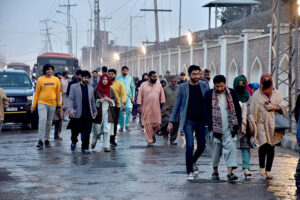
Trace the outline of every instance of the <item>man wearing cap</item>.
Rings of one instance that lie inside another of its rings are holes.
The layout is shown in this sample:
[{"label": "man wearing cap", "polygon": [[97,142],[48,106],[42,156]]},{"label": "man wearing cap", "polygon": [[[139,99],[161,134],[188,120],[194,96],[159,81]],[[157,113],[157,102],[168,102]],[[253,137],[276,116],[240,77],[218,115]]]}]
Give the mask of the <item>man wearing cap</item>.
[{"label": "man wearing cap", "polygon": [[179,85],[186,82],[187,80],[186,74],[183,72],[181,72],[180,75],[180,81],[177,82],[178,86]]}]

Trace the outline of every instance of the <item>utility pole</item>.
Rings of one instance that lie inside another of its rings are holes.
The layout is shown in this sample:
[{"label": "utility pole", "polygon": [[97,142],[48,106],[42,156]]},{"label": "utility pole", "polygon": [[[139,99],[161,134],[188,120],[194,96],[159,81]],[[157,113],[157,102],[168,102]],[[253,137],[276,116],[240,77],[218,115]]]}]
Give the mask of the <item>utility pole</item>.
[{"label": "utility pole", "polygon": [[71,55],[73,55],[72,38],[72,30],[70,16],[70,8],[73,6],[77,6],[77,4],[70,4],[70,0],[68,0],[68,4],[60,5],[58,6],[61,7],[66,7],[67,9],[67,22],[68,38],[68,53]]},{"label": "utility pole", "polygon": [[182,1],[180,0],[179,5],[179,33],[178,37],[182,36],[181,35],[181,9]]},{"label": "utility pole", "polygon": [[104,29],[101,39],[102,55],[103,58],[106,58],[106,47],[107,45],[106,40],[108,40],[108,38],[106,38],[106,20],[109,20],[113,18],[111,17],[100,17],[100,20],[104,21],[103,22],[103,31]]},{"label": "utility pole", "polygon": [[46,39],[48,46],[48,48],[46,48],[50,50],[50,52],[53,52],[52,44],[49,31],[51,28],[48,27],[48,21],[50,21],[50,19],[47,19],[39,21],[42,23],[45,23],[45,27],[47,28],[41,30],[41,31],[45,31],[46,32],[45,37],[46,35]]},{"label": "utility pole", "polygon": [[132,47],[132,22],[133,18],[140,18],[144,16],[130,16],[130,47]]},{"label": "utility pole", "polygon": [[95,61],[96,59],[95,65],[98,66],[100,65],[100,13],[99,0],[94,0],[94,45],[96,52],[95,51],[96,56]]},{"label": "utility pole", "polygon": [[172,12],[172,10],[168,9],[158,9],[157,6],[157,0],[154,0],[154,9],[141,9],[141,11],[150,11],[154,12],[155,24],[156,35],[156,39],[155,43],[157,48],[159,45],[160,40],[159,39],[159,29],[158,16],[158,12]]}]

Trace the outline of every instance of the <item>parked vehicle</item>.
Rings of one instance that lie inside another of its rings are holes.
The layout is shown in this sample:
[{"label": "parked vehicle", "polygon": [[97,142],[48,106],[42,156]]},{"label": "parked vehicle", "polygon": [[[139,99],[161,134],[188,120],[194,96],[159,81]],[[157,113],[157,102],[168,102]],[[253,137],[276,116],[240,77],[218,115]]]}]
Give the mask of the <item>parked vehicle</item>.
[{"label": "parked vehicle", "polygon": [[9,107],[5,109],[5,114],[4,123],[9,122],[21,123],[25,125],[30,124],[32,129],[38,129],[38,115],[36,111],[33,115],[30,111],[34,93],[34,86],[26,72],[22,70],[6,69],[0,69],[0,87],[4,89],[8,98],[9,103]]}]

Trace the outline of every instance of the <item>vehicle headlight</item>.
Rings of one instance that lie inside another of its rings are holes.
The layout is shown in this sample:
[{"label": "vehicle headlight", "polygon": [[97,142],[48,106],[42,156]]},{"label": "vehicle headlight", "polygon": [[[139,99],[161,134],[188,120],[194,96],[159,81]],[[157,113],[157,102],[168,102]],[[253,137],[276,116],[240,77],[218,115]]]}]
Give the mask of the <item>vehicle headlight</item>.
[{"label": "vehicle headlight", "polygon": [[33,100],[33,96],[27,96],[27,101],[32,101]]}]

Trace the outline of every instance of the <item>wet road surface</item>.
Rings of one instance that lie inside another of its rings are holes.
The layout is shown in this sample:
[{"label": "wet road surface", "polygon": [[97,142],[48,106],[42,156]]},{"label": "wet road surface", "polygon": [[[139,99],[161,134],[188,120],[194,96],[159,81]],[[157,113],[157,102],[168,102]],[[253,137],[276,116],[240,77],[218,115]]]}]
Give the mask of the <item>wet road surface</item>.
[{"label": "wet road surface", "polygon": [[275,148],[276,155],[272,171],[274,176],[274,180],[266,180],[258,175],[258,161],[257,150],[252,150],[251,168],[253,174],[252,178],[245,179],[241,167],[241,154],[239,150],[239,167],[236,172],[240,179],[234,184],[226,182],[227,169],[222,158],[219,168],[222,181],[211,181],[212,168],[208,149],[197,163],[200,172],[196,181],[186,182],[185,165],[185,150],[182,146],[183,141],[180,135],[178,139],[179,146],[164,145],[162,137],[157,137],[158,141],[154,147],[146,148],[145,138],[137,123],[131,123],[131,132],[119,134],[117,149],[109,153],[103,152],[99,142],[90,155],[82,155],[81,150],[81,142],[78,142],[75,153],[70,151],[70,130],[64,130],[62,134],[63,141],[53,141],[53,131],[51,135],[52,148],[39,151],[35,148],[37,141],[37,131],[23,130],[14,125],[5,125],[0,138],[0,199],[83,199],[87,200],[96,199],[129,199],[157,200],[172,199],[259,199],[297,199],[298,195],[293,177],[298,159],[297,153],[277,147]]}]

